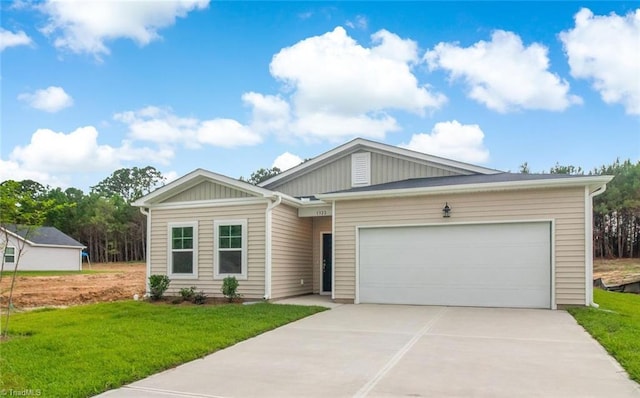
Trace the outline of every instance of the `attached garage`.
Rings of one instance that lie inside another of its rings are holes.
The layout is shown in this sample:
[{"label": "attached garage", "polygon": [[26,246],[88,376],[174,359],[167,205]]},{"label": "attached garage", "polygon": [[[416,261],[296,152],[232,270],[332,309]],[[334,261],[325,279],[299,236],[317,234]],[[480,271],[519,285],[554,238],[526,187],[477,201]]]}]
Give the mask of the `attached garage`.
[{"label": "attached garage", "polygon": [[361,303],[374,303],[498,307],[552,308],[552,247],[551,243],[552,229],[550,222],[519,222],[515,223],[464,224],[448,225],[358,228],[357,301]]}]

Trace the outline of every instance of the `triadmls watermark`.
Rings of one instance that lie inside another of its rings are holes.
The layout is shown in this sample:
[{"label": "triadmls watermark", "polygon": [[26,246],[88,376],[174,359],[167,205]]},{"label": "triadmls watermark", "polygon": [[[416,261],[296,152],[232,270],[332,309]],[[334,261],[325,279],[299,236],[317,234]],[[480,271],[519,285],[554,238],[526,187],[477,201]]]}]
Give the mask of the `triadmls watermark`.
[{"label": "triadmls watermark", "polygon": [[42,390],[40,389],[0,389],[0,396],[9,396],[22,397],[37,396],[41,396],[42,394]]}]

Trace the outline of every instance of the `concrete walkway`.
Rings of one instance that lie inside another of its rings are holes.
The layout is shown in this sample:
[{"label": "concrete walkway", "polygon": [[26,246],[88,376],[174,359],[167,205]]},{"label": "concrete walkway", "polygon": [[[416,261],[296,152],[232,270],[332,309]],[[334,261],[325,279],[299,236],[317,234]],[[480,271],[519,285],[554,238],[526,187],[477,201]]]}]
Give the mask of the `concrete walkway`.
[{"label": "concrete walkway", "polygon": [[369,305],[343,305],[264,334],[208,356],[101,395],[106,397],[278,397],[478,397],[640,397],[638,385],[630,380],[618,364],[565,311],[476,308]]}]

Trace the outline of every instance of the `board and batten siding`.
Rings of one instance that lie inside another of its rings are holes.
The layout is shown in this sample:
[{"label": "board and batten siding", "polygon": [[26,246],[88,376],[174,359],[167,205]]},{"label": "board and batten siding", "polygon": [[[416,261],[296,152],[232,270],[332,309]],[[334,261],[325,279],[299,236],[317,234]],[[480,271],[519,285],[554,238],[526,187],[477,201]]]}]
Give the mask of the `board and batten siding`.
[{"label": "board and batten siding", "polygon": [[312,293],[313,286],[312,241],[313,219],[306,217],[298,218],[298,212],[296,208],[282,204],[272,209],[272,245],[271,298],[281,298]]},{"label": "board and batten siding", "polygon": [[[293,196],[307,196],[322,193],[333,192],[352,188],[351,153],[311,171],[292,180],[267,185],[266,188],[284,193]],[[467,172],[451,170],[423,163],[376,152],[371,152],[371,181],[372,185],[413,178],[447,176],[451,175],[470,174]],[[364,151],[353,152],[359,153]]]},{"label": "board and batten siding", "polygon": [[312,244],[313,248],[313,293],[320,293],[321,281],[322,253],[322,233],[332,233],[332,216],[325,216],[321,217],[313,217],[313,240]]},{"label": "board and batten siding", "polygon": [[181,202],[204,200],[242,198],[252,196],[245,192],[220,184],[205,181],[173,196],[163,201],[164,203]]},{"label": "board and batten siding", "polygon": [[209,207],[195,207],[178,209],[174,208],[169,209],[155,208],[151,209],[151,247],[150,260],[151,274],[167,274],[168,248],[168,223],[198,221],[198,279],[176,279],[172,280],[166,295],[177,295],[180,289],[195,286],[198,291],[203,290],[210,297],[222,297],[221,288],[223,280],[214,280],[214,243],[213,239],[214,227],[214,221],[247,219],[247,255],[248,271],[246,280],[239,280],[239,293],[248,299],[260,299],[264,298],[265,232],[265,215],[267,203]]},{"label": "board and batten siding", "polygon": [[[355,299],[356,237],[356,226],[412,225],[462,223],[539,220],[555,219],[555,300],[557,305],[585,305],[585,188],[565,188],[491,192],[467,194],[454,194],[361,200],[348,200],[336,202],[334,215],[335,229],[334,243],[335,247],[335,281],[334,292],[336,300],[351,301]],[[442,218],[442,209],[446,201],[452,209],[451,218]],[[461,241],[461,249],[465,248]]]}]

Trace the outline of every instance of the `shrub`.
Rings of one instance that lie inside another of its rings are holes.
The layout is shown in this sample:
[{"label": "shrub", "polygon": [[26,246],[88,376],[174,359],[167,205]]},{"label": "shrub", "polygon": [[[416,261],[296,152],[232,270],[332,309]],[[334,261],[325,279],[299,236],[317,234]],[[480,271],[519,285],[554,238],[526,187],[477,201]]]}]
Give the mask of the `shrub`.
[{"label": "shrub", "polygon": [[162,298],[169,285],[170,280],[167,275],[151,275],[149,278],[150,292],[150,296],[152,300],[158,300]]},{"label": "shrub", "polygon": [[193,286],[189,288],[184,288],[180,289],[179,293],[183,300],[188,301],[193,301],[196,294],[195,290],[196,288],[197,287]]},{"label": "shrub", "polygon": [[207,297],[203,290],[197,293],[194,293],[193,300],[194,303],[199,305],[205,303]]},{"label": "shrub", "polygon": [[241,296],[237,291],[239,284],[238,280],[233,276],[229,276],[223,279],[222,291],[223,295],[227,298],[230,303],[235,299],[241,297]]}]

